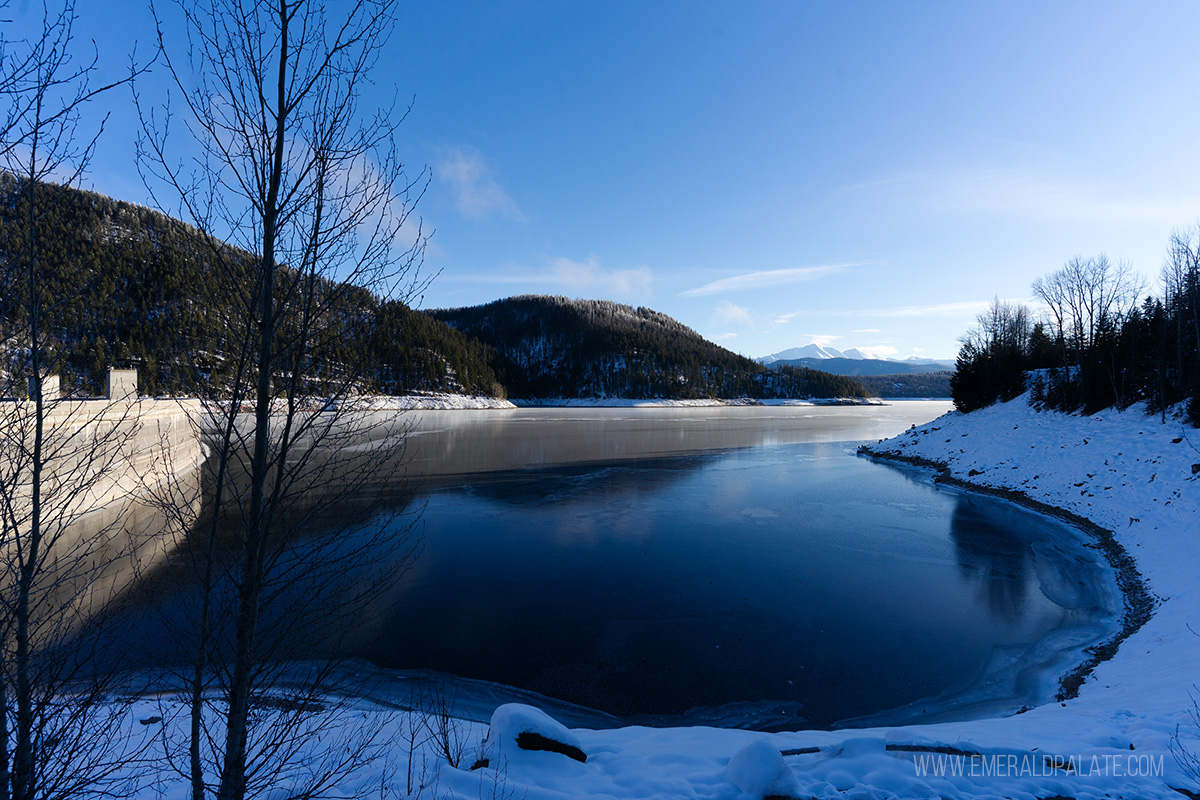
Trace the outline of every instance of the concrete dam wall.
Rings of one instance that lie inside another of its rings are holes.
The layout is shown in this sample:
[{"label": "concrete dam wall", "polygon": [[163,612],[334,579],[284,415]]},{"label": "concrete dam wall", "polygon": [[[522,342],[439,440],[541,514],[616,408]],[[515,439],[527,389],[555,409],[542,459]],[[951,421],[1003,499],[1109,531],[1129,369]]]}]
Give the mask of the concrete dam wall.
[{"label": "concrete dam wall", "polygon": [[[168,550],[200,508],[202,468],[206,457],[199,426],[203,411],[199,401],[139,399],[125,388],[117,400],[46,399],[42,430],[43,469],[40,482],[41,557],[49,602],[71,604],[82,616],[127,586],[135,575],[152,567]],[[11,560],[33,523],[33,450],[36,434],[36,405],[29,400],[0,400],[0,499],[8,510],[4,520],[2,546]]]},{"label": "concrete dam wall", "polygon": [[[42,448],[45,465],[42,477],[43,518],[74,517],[95,511],[114,502],[125,503],[163,487],[166,482],[186,477],[203,463],[204,451],[197,425],[202,410],[197,400],[147,400],[128,401],[88,400],[60,400],[47,402],[43,425]],[[35,433],[35,407],[33,401],[0,402],[0,426],[5,440],[0,445],[0,480],[18,508],[32,499],[32,458]]]}]

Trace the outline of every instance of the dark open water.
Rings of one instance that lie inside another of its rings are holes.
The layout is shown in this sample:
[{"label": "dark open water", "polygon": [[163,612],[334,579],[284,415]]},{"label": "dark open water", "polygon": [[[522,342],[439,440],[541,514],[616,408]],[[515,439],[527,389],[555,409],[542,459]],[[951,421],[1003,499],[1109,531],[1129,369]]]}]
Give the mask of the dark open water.
[{"label": "dark open water", "polygon": [[[427,669],[519,687],[635,722],[735,725],[767,729],[830,725],[903,707],[899,719],[1009,711],[1045,698],[1085,645],[1104,637],[1119,601],[1110,576],[1074,530],[1005,502],[937,487],[923,471],[872,462],[855,454],[856,443],[893,434],[945,408],[912,402],[886,408],[546,409],[505,412],[426,412],[418,416],[409,470],[420,489],[422,552],[400,583],[342,633],[355,655],[387,669]],[[320,623],[294,658],[325,652]],[[169,648],[158,647],[152,662],[171,660]],[[186,610],[191,601],[181,594],[172,607]],[[151,626],[142,636],[162,642]]]}]

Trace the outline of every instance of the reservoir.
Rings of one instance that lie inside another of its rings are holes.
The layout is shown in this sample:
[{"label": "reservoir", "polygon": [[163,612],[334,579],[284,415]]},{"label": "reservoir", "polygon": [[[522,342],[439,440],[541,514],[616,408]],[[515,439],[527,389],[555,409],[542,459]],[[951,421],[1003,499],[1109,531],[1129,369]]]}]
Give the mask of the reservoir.
[{"label": "reservoir", "polygon": [[[403,574],[351,624],[310,620],[289,658],[314,658],[338,650],[387,671],[423,670],[524,690],[603,713],[615,723],[721,725],[771,730],[943,719],[1015,710],[1050,698],[1060,678],[1115,627],[1121,601],[1112,576],[1077,530],[1008,502],[934,484],[930,471],[876,462],[855,453],[859,444],[890,436],[948,410],[948,403],[902,402],[887,406],[538,409],[415,412],[408,437],[404,507],[360,523],[363,529],[396,525],[396,552],[376,552],[371,567]],[[139,624],[138,639],[159,643],[144,664],[159,667],[175,658],[156,616]],[[182,592],[159,602],[167,616],[193,602]]]}]

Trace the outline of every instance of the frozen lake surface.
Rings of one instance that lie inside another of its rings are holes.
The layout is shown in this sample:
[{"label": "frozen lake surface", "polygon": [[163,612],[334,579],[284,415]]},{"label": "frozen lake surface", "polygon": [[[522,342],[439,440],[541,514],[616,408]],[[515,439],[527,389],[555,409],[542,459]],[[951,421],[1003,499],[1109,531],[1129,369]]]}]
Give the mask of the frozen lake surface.
[{"label": "frozen lake surface", "polygon": [[[423,550],[396,590],[349,632],[352,653],[387,670],[428,670],[527,690],[642,724],[699,724],[776,729],[959,717],[1020,708],[1052,696],[1058,677],[1082,659],[1080,651],[1112,629],[1120,602],[1112,577],[1075,530],[1006,502],[936,486],[928,472],[877,463],[856,455],[857,443],[890,436],[948,410],[948,403],[909,402],[880,407],[784,407],[461,410],[414,413],[408,471],[422,508]],[[314,622],[310,656],[325,652]],[[173,658],[160,646],[151,663]],[[144,641],[164,639],[147,629]]]},{"label": "frozen lake surface", "polygon": [[944,404],[907,403],[881,408],[546,409],[505,412],[435,412],[419,419],[414,472],[425,463],[444,473],[426,495],[424,551],[363,654],[381,667],[434,669],[461,676],[509,684],[642,722],[698,722],[771,728],[829,724],[916,703],[908,715],[1017,708],[1046,694],[1082,647],[1104,634],[1120,601],[1107,574],[1072,529],[1005,502],[934,486],[927,472],[879,464],[855,455],[856,442],[890,435],[946,409]]}]

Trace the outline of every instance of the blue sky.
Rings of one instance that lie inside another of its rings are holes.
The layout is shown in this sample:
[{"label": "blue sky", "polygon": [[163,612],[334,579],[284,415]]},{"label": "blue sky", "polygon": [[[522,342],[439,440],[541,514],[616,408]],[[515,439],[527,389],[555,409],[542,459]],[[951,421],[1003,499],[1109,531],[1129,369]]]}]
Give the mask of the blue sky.
[{"label": "blue sky", "polygon": [[[435,232],[426,267],[441,272],[424,296],[424,307],[471,305],[522,292],[611,299],[662,310],[733,350],[756,357],[815,341],[843,349],[856,346],[894,357],[953,357],[958,338],[989,299],[1029,300],[1031,282],[1077,254],[1125,259],[1154,280],[1171,233],[1200,219],[1200,55],[1193,38],[1200,25],[1200,3],[1010,2],[521,2],[439,2],[400,4],[400,22],[375,76],[381,100],[397,93],[416,102],[397,145],[415,171],[428,165],[434,178],[418,212]],[[104,73],[119,74],[135,41],[148,53],[154,34],[143,2],[81,0],[78,36],[96,40]],[[113,113],[86,183],[100,191],[138,203],[148,199],[133,164],[134,122],[128,92],[116,92],[96,105]],[[40,4],[13,0],[11,30],[18,31]],[[139,86],[147,97],[164,91],[161,75],[151,74]]]}]

